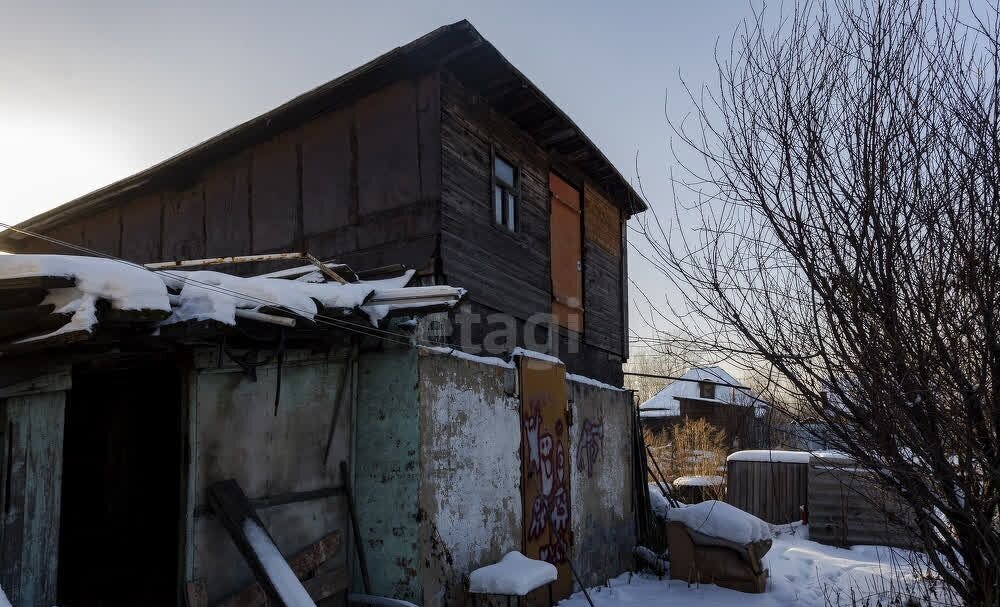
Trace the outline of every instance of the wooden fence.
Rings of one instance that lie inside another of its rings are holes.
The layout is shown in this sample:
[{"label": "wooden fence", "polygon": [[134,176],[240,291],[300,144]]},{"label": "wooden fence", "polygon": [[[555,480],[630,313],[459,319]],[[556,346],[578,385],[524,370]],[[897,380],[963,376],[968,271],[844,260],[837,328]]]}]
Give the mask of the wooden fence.
[{"label": "wooden fence", "polygon": [[899,498],[878,485],[870,474],[857,468],[853,460],[845,456],[825,455],[814,455],[810,458],[809,473],[809,505],[810,539],[827,544],[844,546],[860,544],[865,545],[884,545],[907,548],[916,547],[916,539],[904,530],[904,524],[912,515]]},{"label": "wooden fence", "polygon": [[801,520],[801,507],[808,503],[809,482],[808,472],[810,464],[761,461],[729,461],[727,465],[727,481],[726,502],[773,524],[789,523]]}]

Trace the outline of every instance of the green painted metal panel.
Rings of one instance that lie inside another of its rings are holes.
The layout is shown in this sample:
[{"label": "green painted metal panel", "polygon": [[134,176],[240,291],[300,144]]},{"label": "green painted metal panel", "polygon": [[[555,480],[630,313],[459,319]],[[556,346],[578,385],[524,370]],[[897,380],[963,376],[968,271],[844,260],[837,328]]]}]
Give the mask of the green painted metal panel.
[{"label": "green painted metal panel", "polygon": [[373,593],[420,603],[421,590],[418,535],[419,489],[419,412],[417,354],[415,349],[362,354],[359,364],[358,399],[355,418],[354,491],[361,536],[360,540],[366,556]]},{"label": "green painted metal panel", "polygon": [[0,458],[0,485],[3,489],[0,501],[0,583],[14,605],[28,607],[47,607],[55,603],[56,596],[63,445],[65,422],[65,392],[58,391],[14,397],[0,402],[0,424],[3,428],[2,451]]}]

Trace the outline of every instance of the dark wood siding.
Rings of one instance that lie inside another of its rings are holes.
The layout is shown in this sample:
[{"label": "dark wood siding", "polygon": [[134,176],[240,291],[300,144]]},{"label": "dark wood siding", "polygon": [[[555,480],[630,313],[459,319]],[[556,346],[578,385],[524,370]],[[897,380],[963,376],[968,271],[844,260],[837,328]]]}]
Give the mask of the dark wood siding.
[{"label": "dark wood siding", "polygon": [[[441,254],[445,279],[451,284],[461,285],[468,290],[470,299],[494,310],[501,310],[523,320],[539,313],[551,313],[551,286],[549,241],[548,160],[544,153],[524,134],[497,116],[484,104],[472,102],[472,97],[454,80],[444,77],[442,82],[441,115],[443,178],[441,216]],[[491,196],[492,153],[493,149],[519,168],[519,230],[514,232],[494,223]]]},{"label": "dark wood siding", "polygon": [[[440,119],[437,74],[428,74],[418,79],[400,81],[346,105],[324,111],[308,121],[264,141],[256,142],[212,163],[174,174],[137,190],[134,196],[85,218],[47,231],[50,236],[141,262],[307,249],[318,257],[339,259],[363,267],[399,263],[424,269],[436,251],[441,183]],[[23,252],[74,252],[68,249],[36,241],[24,241]],[[260,269],[243,265],[233,271],[252,272]]]},{"label": "dark wood siding", "polygon": [[622,291],[624,275],[622,261],[621,232],[622,221],[620,210],[588,183],[584,191],[584,263],[585,323],[584,340],[589,344],[619,355],[624,355],[623,345],[627,341],[623,338],[625,329]]}]

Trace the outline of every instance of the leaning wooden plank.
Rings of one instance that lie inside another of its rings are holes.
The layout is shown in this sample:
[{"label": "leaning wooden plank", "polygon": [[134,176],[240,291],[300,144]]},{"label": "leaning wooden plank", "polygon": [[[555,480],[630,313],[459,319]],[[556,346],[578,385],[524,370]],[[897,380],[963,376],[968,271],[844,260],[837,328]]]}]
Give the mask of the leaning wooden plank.
[{"label": "leaning wooden plank", "polygon": [[[313,576],[319,567],[334,557],[339,550],[342,542],[342,535],[340,531],[335,531],[305,549],[289,560],[289,565],[298,579],[302,580]],[[239,591],[225,600],[219,603],[217,607],[263,607],[267,605],[265,594],[258,583],[254,583]],[[311,597],[315,600],[319,599],[310,592]],[[308,592],[308,584],[304,583]]]},{"label": "leaning wooden plank", "polygon": [[272,607],[316,607],[314,603],[280,552],[248,501],[246,496],[235,480],[229,479],[212,484],[208,490],[210,505],[249,565]]},{"label": "leaning wooden plank", "polygon": [[29,277],[5,278],[0,278],[0,291],[9,290],[38,289],[45,289],[66,288],[76,286],[76,278],[63,276],[31,276]]},{"label": "leaning wooden plank", "polygon": [[[320,601],[349,588],[350,576],[344,568],[339,568],[300,581],[313,601]],[[269,607],[269,603],[263,591],[258,584],[253,584],[225,600],[217,604],[216,607]]]}]

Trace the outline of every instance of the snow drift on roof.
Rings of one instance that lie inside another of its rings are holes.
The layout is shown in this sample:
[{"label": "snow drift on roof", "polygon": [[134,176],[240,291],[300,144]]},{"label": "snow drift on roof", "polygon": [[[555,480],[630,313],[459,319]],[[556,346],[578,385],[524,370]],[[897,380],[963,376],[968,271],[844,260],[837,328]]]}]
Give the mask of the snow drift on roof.
[{"label": "snow drift on roof", "polygon": [[[745,406],[760,406],[762,403],[752,395],[749,388],[719,366],[711,367],[694,367],[685,372],[679,379],[668,385],[648,400],[640,405],[640,416],[645,417],[667,417],[680,415],[680,405],[679,398],[694,399],[722,404]],[[700,383],[716,383],[714,399],[701,398]]]}]

